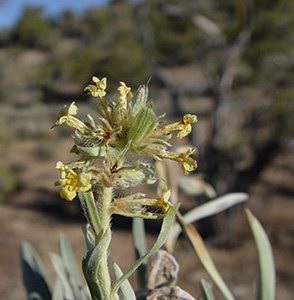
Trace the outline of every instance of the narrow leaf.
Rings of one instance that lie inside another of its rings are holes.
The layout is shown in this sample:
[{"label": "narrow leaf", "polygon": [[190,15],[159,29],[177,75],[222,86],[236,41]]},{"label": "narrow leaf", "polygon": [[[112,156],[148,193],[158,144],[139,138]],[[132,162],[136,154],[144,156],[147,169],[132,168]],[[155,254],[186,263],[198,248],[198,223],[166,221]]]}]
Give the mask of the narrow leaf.
[{"label": "narrow leaf", "polygon": [[75,298],[77,300],[81,300],[83,299],[83,295],[82,293],[83,287],[80,275],[80,272],[77,266],[73,251],[68,240],[65,236],[66,235],[61,234],[59,240],[61,257],[62,259],[62,263],[67,277]]},{"label": "narrow leaf", "polygon": [[[121,285],[118,290],[119,300],[136,300],[136,297],[133,289],[130,284],[128,280],[126,279]],[[116,280],[118,280],[123,274],[121,270],[117,264],[115,263],[113,263],[113,268],[115,279]]]},{"label": "narrow leaf", "polygon": [[92,300],[92,299],[88,286],[86,285],[83,290],[83,293],[86,300]]},{"label": "narrow leaf", "polygon": [[185,222],[182,216],[178,212],[177,219],[181,226],[184,234],[191,245],[194,251],[200,262],[208,274],[220,290],[227,300],[235,300],[235,299],[231,292],[225,283],[215,266],[209,254],[201,237],[196,229],[192,225]]},{"label": "narrow leaf", "polygon": [[38,294],[43,300],[51,300],[51,294],[48,282],[47,277],[43,263],[40,257],[32,245],[27,242],[22,242],[20,250],[21,260],[22,265],[23,279],[27,292],[28,296],[33,296],[31,295]]},{"label": "narrow leaf", "polygon": [[96,237],[97,236],[98,236],[101,230],[101,226],[98,214],[93,192],[80,192],[82,193],[78,193],[79,199],[84,212],[87,219]]},{"label": "narrow leaf", "polygon": [[105,254],[107,250],[110,243],[111,237],[111,235],[110,228],[108,228],[104,235],[98,244],[97,244],[95,248],[87,252],[86,257],[88,272],[91,274],[92,278],[96,280],[99,276],[98,271],[98,267],[101,261],[101,259]]},{"label": "narrow leaf", "polygon": [[[62,288],[62,295],[64,295],[64,299],[69,300],[75,300],[74,295],[71,287],[65,270],[60,256],[54,253],[50,253],[49,257],[50,255],[51,262],[59,280],[58,282],[58,286],[56,287],[57,291],[55,291],[55,293],[59,293],[59,289]],[[61,285],[62,287],[59,286]]]},{"label": "narrow leaf", "polygon": [[128,278],[129,278],[137,268],[153,254],[164,244],[167,238],[170,231],[173,220],[179,206],[179,204],[170,209],[165,216],[163,220],[161,229],[158,237],[157,240],[150,251],[140,258],[126,271],[124,275],[119,278],[116,282],[113,288],[111,293],[112,297],[113,298],[121,284]]},{"label": "narrow leaf", "polygon": [[98,286],[101,281],[101,277],[98,281],[99,273],[99,267],[103,256],[107,255],[107,250],[110,243],[111,237],[111,233],[110,228],[108,228],[102,238],[97,245],[86,253],[83,259],[82,265],[84,274],[91,294],[93,299],[102,299],[102,290],[104,287],[104,291],[110,285],[110,281],[105,283],[105,286]]},{"label": "narrow leaf", "polygon": [[91,232],[88,230],[90,229],[90,225],[89,224],[85,224],[87,225],[83,227],[83,231],[86,243],[87,249],[88,250],[90,250],[95,247],[95,239]]},{"label": "narrow leaf", "polygon": [[250,211],[249,209],[246,209],[247,218],[249,222],[254,238],[257,250],[258,255],[259,267],[259,276],[257,294],[257,300],[275,300],[275,268],[273,255],[271,246],[268,238],[266,233],[264,229],[260,223]]},{"label": "narrow leaf", "polygon": [[[132,227],[132,234],[134,247],[135,251],[136,259],[138,259],[147,253],[146,239],[146,235],[144,225],[144,219],[140,218],[133,218]],[[137,274],[138,276],[138,281],[140,289],[145,287],[147,282],[146,273],[146,267],[144,263],[143,263],[139,269]]]},{"label": "narrow leaf", "polygon": [[205,195],[211,199],[216,197],[217,196],[216,192],[213,188],[212,186],[205,182],[202,176],[197,175],[186,177],[188,176],[181,176],[178,181],[178,185],[183,191],[189,195],[194,196]]},{"label": "narrow leaf", "polygon": [[201,294],[200,300],[215,300],[215,298],[213,294],[211,285],[206,281],[203,279],[201,279],[201,286],[202,296]]},{"label": "narrow leaf", "polygon": [[[241,203],[248,200],[249,196],[245,193],[230,193],[210,201],[199,206],[191,210],[183,216],[186,223],[192,223],[204,218],[208,217],[221,212],[233,206]],[[182,230],[180,225],[176,222],[173,233],[175,242]]]},{"label": "narrow leaf", "polygon": [[130,118],[131,119],[137,115],[137,113],[139,113],[142,108],[146,106],[146,104],[148,97],[148,87],[146,86],[141,85],[135,95],[131,100],[130,103],[133,105],[132,114]]},{"label": "narrow leaf", "polygon": [[57,277],[55,283],[53,293],[52,300],[65,300],[66,298],[66,296],[62,281],[61,281],[60,277]]}]

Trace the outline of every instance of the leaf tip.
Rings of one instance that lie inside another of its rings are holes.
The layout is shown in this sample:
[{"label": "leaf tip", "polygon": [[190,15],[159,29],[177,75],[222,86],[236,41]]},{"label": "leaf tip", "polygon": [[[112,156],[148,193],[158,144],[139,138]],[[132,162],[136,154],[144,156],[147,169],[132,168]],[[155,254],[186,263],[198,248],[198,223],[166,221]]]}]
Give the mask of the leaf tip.
[{"label": "leaf tip", "polygon": [[250,224],[251,223],[254,221],[255,217],[254,216],[248,208],[245,208],[245,212],[248,220]]}]

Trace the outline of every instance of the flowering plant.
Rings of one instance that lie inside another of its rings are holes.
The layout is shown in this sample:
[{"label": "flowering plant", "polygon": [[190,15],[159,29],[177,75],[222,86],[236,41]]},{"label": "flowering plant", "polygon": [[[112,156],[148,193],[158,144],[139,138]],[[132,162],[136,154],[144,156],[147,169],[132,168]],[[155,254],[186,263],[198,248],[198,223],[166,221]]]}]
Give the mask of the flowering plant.
[{"label": "flowering plant", "polygon": [[[144,184],[152,184],[157,181],[152,163],[146,162],[146,156],[158,161],[172,160],[180,163],[183,173],[187,175],[196,169],[197,163],[192,156],[196,149],[191,147],[184,153],[178,153],[167,150],[172,146],[169,142],[173,132],[178,131],[177,138],[181,139],[191,132],[193,123],[197,122],[196,115],[186,114],[181,121],[166,125],[162,121],[163,116],[157,116],[148,97],[148,85],[140,86],[137,92],[133,95],[130,88],[122,81],[118,89],[118,98],[116,102],[105,99],[107,83],[106,78],[100,79],[93,77],[94,84],[88,85],[84,90],[99,100],[96,108],[97,118],[88,115],[88,122],[83,122],[77,118],[78,109],[74,102],[62,108],[52,129],[64,123],[74,129],[72,152],[78,155],[78,160],[67,163],[57,162],[56,168],[60,173],[60,178],[54,184],[61,187],[60,196],[71,202],[77,195],[87,220],[84,230],[87,251],[83,258],[82,267],[87,287],[83,287],[70,245],[63,235],[60,239],[61,256],[50,255],[57,275],[56,283],[53,292],[50,291],[43,266],[37,253],[28,243],[24,242],[21,249],[24,279],[29,299],[117,300],[156,299],[179,299],[194,300],[191,295],[174,285],[177,278],[178,266],[171,254],[159,249],[166,243],[167,239],[175,241],[181,230],[186,236],[203,266],[227,299],[232,300],[233,296],[217,271],[196,229],[189,223],[223,210],[228,207],[247,200],[247,196],[241,193],[217,199],[195,209],[183,217],[178,211],[179,204],[170,202],[171,191],[166,187],[162,187],[161,196],[156,198],[148,198],[142,193],[134,193],[118,198],[118,190],[124,190]],[[123,273],[117,264],[113,263],[114,280],[111,280],[108,258],[108,250],[111,240],[111,217],[115,214],[134,218],[134,243],[139,257],[131,267]],[[160,232],[154,245],[148,252],[145,248],[142,219],[163,219]],[[136,296],[127,278],[149,259],[151,267],[148,281],[141,269],[141,293]],[[267,249],[267,262],[271,262],[271,252],[264,234],[254,217],[248,212],[257,241],[262,240],[257,249]],[[214,299],[209,284],[202,280],[202,299]],[[265,277],[272,282],[274,278],[271,273],[270,278]],[[173,222],[176,215],[178,223]],[[174,227],[173,233],[169,230]],[[167,250],[172,249],[166,245]]]},{"label": "flowering plant", "polygon": [[[139,160],[129,163],[131,156],[138,155],[148,156],[156,160],[169,159],[180,162],[184,173],[188,175],[192,171],[196,169],[197,163],[191,156],[196,149],[191,147],[186,153],[177,153],[166,150],[171,146],[168,141],[174,131],[179,131],[177,138],[181,139],[191,132],[191,125],[197,121],[196,116],[188,114],[184,116],[182,120],[173,124],[160,126],[164,122],[154,113],[152,104],[148,99],[148,86],[140,86],[135,96],[123,81],[118,88],[119,96],[117,102],[106,101],[106,77],[100,80],[96,77],[92,77],[95,85],[89,85],[85,88],[93,97],[97,97],[99,101],[95,111],[99,114],[97,123],[92,116],[88,115],[89,121],[85,123],[76,118],[78,109],[74,102],[61,110],[56,122],[52,128],[65,123],[75,130],[74,137],[74,145],[71,150],[79,156],[79,160],[65,164],[58,162],[55,166],[60,172],[60,179],[54,184],[62,187],[60,191],[61,197],[71,201],[78,195],[89,225],[86,235],[87,243],[91,245],[88,254],[84,257],[83,266],[84,273],[93,299],[114,299],[116,290],[112,288],[109,272],[107,250],[111,236],[111,215],[116,214],[131,217],[137,217],[151,219],[161,219],[167,216],[174,216],[178,206],[174,207],[169,201],[170,192],[167,188],[163,189],[161,198],[147,198],[141,193],[115,198],[113,193],[114,189],[125,189],[143,184],[152,184],[156,181],[154,170],[151,164]],[[96,248],[99,249],[99,263],[95,255],[95,263],[100,265],[93,271],[93,256]]]}]

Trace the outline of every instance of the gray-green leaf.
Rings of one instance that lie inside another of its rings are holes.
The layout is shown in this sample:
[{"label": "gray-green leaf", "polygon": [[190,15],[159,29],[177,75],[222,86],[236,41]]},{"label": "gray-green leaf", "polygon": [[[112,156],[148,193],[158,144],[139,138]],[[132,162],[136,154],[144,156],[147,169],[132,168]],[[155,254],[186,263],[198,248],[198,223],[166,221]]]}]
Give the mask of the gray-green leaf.
[{"label": "gray-green leaf", "polygon": [[[191,210],[183,216],[184,220],[188,223],[192,223],[204,218],[208,217],[221,212],[233,206],[241,203],[248,200],[249,196],[245,193],[230,193],[205,203]],[[182,230],[179,224],[177,222],[174,227],[173,236],[175,242]]]},{"label": "gray-green leaf", "polygon": [[[99,272],[99,267],[101,263],[101,259],[105,256],[110,243],[111,237],[111,231],[109,227],[104,234],[102,238],[97,245],[86,253],[83,259],[83,264],[82,262],[83,270],[84,274],[91,294],[94,299],[102,299],[102,288],[107,289],[110,287],[110,280],[108,277],[104,280],[108,280],[103,287],[99,286],[99,282],[102,281],[97,278],[102,275]],[[111,293],[108,290],[107,293]]]},{"label": "gray-green leaf", "polygon": [[177,219],[181,225],[184,233],[191,246],[203,267],[222,293],[227,300],[235,300],[235,298],[219,273],[210,255],[207,250],[202,238],[196,229],[190,224],[186,223],[183,217],[178,213],[177,215]]},{"label": "gray-green leaf", "polygon": [[202,295],[201,295],[199,300],[215,300],[215,298],[213,294],[211,285],[206,281],[203,279],[201,279],[201,287]]},{"label": "gray-green leaf", "polygon": [[58,285],[54,288],[54,294],[58,295],[62,294],[63,296],[64,297],[60,299],[72,300],[76,299],[74,297],[73,291],[68,280],[68,279],[62,260],[60,256],[54,253],[50,253],[50,256],[51,262],[55,271],[57,275],[56,283],[54,283]]},{"label": "gray-green leaf", "polygon": [[[145,255],[147,251],[146,240],[146,236],[144,224],[144,219],[140,218],[133,218],[132,225],[132,234],[134,247],[135,251],[136,259],[138,259],[144,255]],[[145,287],[147,283],[146,272],[146,265],[143,263],[141,267],[138,270],[138,278],[139,286],[141,289]]]},{"label": "gray-green leaf", "polygon": [[62,261],[63,266],[68,279],[68,281],[73,291],[74,297],[77,300],[82,300],[83,298],[83,292],[82,294],[83,287],[80,275],[80,271],[77,266],[73,251],[68,240],[65,236],[66,235],[61,234],[60,237],[59,244],[60,242],[60,250]]},{"label": "gray-green leaf", "polygon": [[53,293],[52,300],[65,300],[69,299],[67,297],[66,290],[62,281],[60,277],[57,277],[55,283]]},{"label": "gray-green leaf", "polygon": [[[120,286],[118,290],[118,292],[119,300],[136,300],[136,297],[133,289],[130,284],[128,280],[126,279]],[[113,263],[113,268],[115,279],[116,280],[118,280],[123,274],[121,270],[117,264],[115,263]]]},{"label": "gray-green leaf", "polygon": [[95,247],[95,239],[93,235],[89,230],[90,229],[90,225],[89,224],[85,224],[87,225],[83,227],[83,231],[86,243],[87,249],[88,250],[90,250]]},{"label": "gray-green leaf", "polygon": [[179,204],[169,209],[163,220],[161,229],[158,237],[157,240],[150,251],[140,258],[127,270],[123,276],[121,276],[119,280],[117,280],[112,290],[111,295],[113,299],[118,289],[123,282],[133,274],[137,268],[153,254],[164,244],[167,238],[170,231],[173,220],[179,206]]},{"label": "gray-green leaf", "polygon": [[260,223],[248,209],[246,209],[246,213],[255,241],[256,247],[257,247],[259,266],[259,276],[257,294],[257,300],[275,300],[275,270],[273,254],[269,240],[265,231]]},{"label": "gray-green leaf", "polygon": [[23,279],[27,292],[28,296],[35,297],[31,299],[38,299],[33,295],[38,295],[41,299],[46,300],[51,300],[51,294],[47,277],[43,263],[40,257],[32,245],[27,242],[22,242],[20,251],[22,267],[23,275]]}]

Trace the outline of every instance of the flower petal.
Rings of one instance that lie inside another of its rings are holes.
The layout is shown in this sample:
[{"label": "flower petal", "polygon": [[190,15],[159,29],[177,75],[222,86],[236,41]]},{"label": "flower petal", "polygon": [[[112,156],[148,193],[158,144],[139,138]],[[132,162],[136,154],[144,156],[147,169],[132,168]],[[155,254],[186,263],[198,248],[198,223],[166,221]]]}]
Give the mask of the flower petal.
[{"label": "flower petal", "polygon": [[90,94],[94,97],[98,97],[103,98],[106,94],[105,90],[107,85],[107,83],[106,85],[107,79],[104,77],[103,79],[99,80],[97,77],[93,76],[92,79],[95,83],[97,85],[89,85],[86,87],[85,87],[84,91],[89,91],[88,95],[89,94]]},{"label": "flower petal", "polygon": [[77,195],[76,191],[70,189],[70,186],[67,185],[61,189],[60,192],[60,196],[68,201],[72,201],[76,196]]}]

